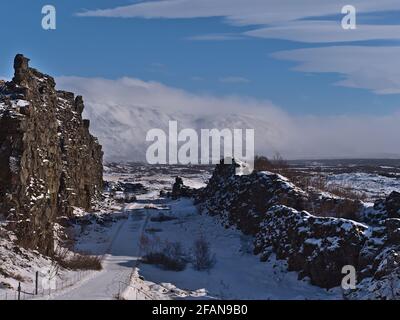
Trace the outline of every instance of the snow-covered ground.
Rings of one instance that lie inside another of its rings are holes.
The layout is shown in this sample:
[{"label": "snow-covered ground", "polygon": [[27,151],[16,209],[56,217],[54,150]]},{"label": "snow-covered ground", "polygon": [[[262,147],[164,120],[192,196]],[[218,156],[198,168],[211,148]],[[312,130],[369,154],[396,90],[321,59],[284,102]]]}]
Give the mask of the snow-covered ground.
[{"label": "snow-covered ground", "polygon": [[[140,263],[139,273],[147,280],[158,284],[167,289],[172,289],[177,292],[177,298],[240,299],[341,299],[341,293],[339,289],[329,291],[310,285],[308,280],[301,281],[297,280],[297,273],[288,273],[283,262],[272,260],[265,262],[260,262],[259,257],[252,255],[252,239],[243,235],[240,231],[233,229],[226,229],[219,223],[218,218],[205,215],[200,215],[190,199],[184,199],[169,202],[168,215],[176,217],[176,220],[161,222],[149,222],[148,226],[150,230],[158,230],[156,236],[162,241],[177,242],[181,243],[185,251],[189,254],[195,241],[201,237],[205,238],[210,244],[211,250],[215,255],[216,263],[209,271],[196,271],[190,263],[184,271],[167,271],[155,266]],[[153,211],[153,215],[158,214]]]},{"label": "snow-covered ground", "polygon": [[400,191],[400,178],[382,176],[382,175],[372,173],[356,172],[354,173],[345,173],[329,175],[328,178],[328,182],[336,185],[350,187],[355,190],[359,191],[365,194],[369,200],[374,200],[378,198],[383,198],[387,196],[393,191]]},{"label": "snow-covered ground", "polygon": [[[171,200],[160,198],[159,191],[170,186],[173,182],[175,175],[161,174],[150,176],[134,173],[121,175],[109,172],[107,178],[118,179],[142,184],[148,189],[147,193],[138,195],[135,203],[126,205],[125,211],[130,217],[126,220],[122,220],[111,226],[109,231],[90,229],[82,233],[77,244],[77,248],[99,254],[104,250],[104,245],[108,242],[108,250],[104,258],[102,271],[92,273],[74,285],[51,295],[50,299],[150,299],[154,300],[171,299],[341,299],[341,289],[335,289],[328,291],[311,285],[307,279],[299,281],[297,273],[287,272],[285,264],[272,258],[267,262],[262,262],[252,252],[252,239],[235,229],[227,229],[220,223],[219,218],[199,213],[190,199]],[[187,256],[190,256],[194,242],[202,236],[210,243],[210,248],[216,259],[215,265],[208,271],[196,271],[190,262],[183,271],[168,271],[154,265],[145,264],[140,260],[145,253],[139,242],[142,236],[156,238],[161,242],[179,242]],[[196,186],[204,185],[204,175],[188,174],[184,179],[185,184]],[[176,219],[162,222],[152,221],[151,217],[158,216],[161,212]],[[113,236],[104,236],[104,233],[113,234]]]},{"label": "snow-covered ground", "polygon": [[[104,269],[99,272],[95,272],[82,281],[67,289],[54,294],[49,298],[60,300],[91,300],[95,299],[100,300],[115,299],[128,282],[133,269],[139,257],[138,246],[139,238],[145,225],[146,219],[140,210],[140,206],[133,204],[125,208],[128,214],[128,218],[117,223],[114,227],[114,235],[109,243],[109,247],[104,256],[102,264]],[[92,245],[81,240],[78,244],[78,248],[89,250],[93,249]]]},{"label": "snow-covered ground", "polygon": [[[284,262],[275,260],[273,255],[268,262],[262,262],[252,252],[252,238],[233,228],[226,229],[218,218],[199,213],[190,199],[169,200],[160,196],[160,190],[170,190],[176,176],[183,176],[184,183],[192,187],[203,187],[212,173],[207,169],[195,168],[150,168],[138,165],[114,165],[105,168],[105,180],[141,183],[147,191],[137,194],[136,202],[113,208],[108,206],[111,214],[119,219],[113,223],[76,226],[76,250],[98,255],[103,257],[103,270],[99,272],[93,271],[82,274],[61,269],[58,279],[65,281],[71,280],[67,286],[40,297],[47,299],[193,299],[342,299],[342,293],[338,287],[328,291],[310,284],[308,279],[298,280],[298,273],[288,272]],[[185,269],[181,271],[169,271],[155,265],[146,264],[141,261],[144,254],[140,241],[144,236],[162,242],[179,242],[187,258],[192,256],[194,242],[202,237],[210,243],[210,249],[216,259],[213,267],[207,271],[196,271],[189,259]],[[33,275],[37,268],[44,268],[51,264],[49,260],[36,253],[27,252],[11,254],[15,249],[9,247],[1,253],[8,258],[7,268],[28,279],[23,284],[28,292],[33,292]],[[334,175],[331,181],[344,181],[364,189],[386,192],[391,188],[398,189],[399,185],[382,177],[378,178],[365,174]],[[150,218],[158,216],[161,212],[175,219],[158,223]],[[0,282],[7,280],[8,285],[14,288],[7,293],[15,294],[17,280],[4,279],[0,274]],[[0,296],[6,292],[6,287],[0,284]]]}]

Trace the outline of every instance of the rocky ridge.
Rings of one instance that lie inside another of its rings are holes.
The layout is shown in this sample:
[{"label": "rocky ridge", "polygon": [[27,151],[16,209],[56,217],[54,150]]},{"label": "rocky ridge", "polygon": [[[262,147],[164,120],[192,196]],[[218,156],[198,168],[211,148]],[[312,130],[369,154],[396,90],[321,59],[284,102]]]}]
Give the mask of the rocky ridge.
[{"label": "rocky ridge", "polygon": [[74,206],[89,210],[94,200],[99,197],[102,190],[102,148],[89,131],[89,120],[82,119],[84,104],[81,96],[75,97],[73,93],[56,90],[54,78],[29,67],[29,59],[20,54],[15,57],[14,66],[14,77],[11,82],[0,81],[0,213],[17,236],[20,243],[48,254],[52,252],[54,240],[54,224],[64,217],[73,216]]},{"label": "rocky ridge", "polygon": [[[250,175],[235,175],[236,168],[239,164],[226,165],[222,162],[216,168],[207,186],[195,193],[195,200],[202,210],[213,215],[218,215],[226,226],[235,226],[247,234],[253,235],[255,239],[255,252],[263,261],[268,260],[271,254],[275,254],[278,259],[286,260],[289,271],[297,271],[300,278],[308,277],[313,284],[326,288],[339,287],[344,276],[342,272],[344,266],[353,265],[357,273],[357,288],[343,292],[346,298],[361,299],[394,299],[400,297],[400,291],[396,291],[400,282],[400,209],[399,194],[394,192],[386,199],[378,200],[373,208],[367,208],[361,202],[315,193],[311,194],[298,188],[287,179],[277,174],[266,172],[254,172]],[[322,210],[327,210],[322,217],[309,212],[316,212],[320,214]],[[340,213],[329,217],[333,212]]]}]

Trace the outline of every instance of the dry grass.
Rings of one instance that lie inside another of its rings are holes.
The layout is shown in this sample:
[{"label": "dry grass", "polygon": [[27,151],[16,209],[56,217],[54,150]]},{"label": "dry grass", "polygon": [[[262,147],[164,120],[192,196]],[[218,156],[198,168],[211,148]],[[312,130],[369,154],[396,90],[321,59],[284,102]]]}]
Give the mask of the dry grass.
[{"label": "dry grass", "polygon": [[367,198],[365,194],[361,192],[354,190],[351,186],[344,184],[333,183],[329,183],[327,177],[323,175],[319,175],[315,177],[298,177],[304,181],[298,183],[306,186],[302,187],[308,191],[312,191],[313,189],[319,191],[326,192],[344,199],[348,199],[358,201],[362,201]]},{"label": "dry grass", "polygon": [[[321,169],[317,169],[315,173],[310,173],[294,169],[278,154],[271,160],[261,156],[256,156],[255,161],[255,170],[262,171],[271,171],[282,175],[286,177],[298,187],[311,194],[315,194],[319,192],[326,192],[341,199],[334,201],[322,201],[317,204],[310,204],[313,208],[312,213],[318,216],[327,216],[351,219],[356,220],[356,215],[360,208],[360,201],[365,201],[367,198],[366,194],[353,189],[350,185],[333,183],[329,183],[327,176],[323,174]],[[285,204],[285,200],[283,197],[282,204]]]},{"label": "dry grass", "polygon": [[66,248],[58,248],[53,257],[53,259],[60,267],[72,270],[102,270],[101,257],[89,255],[85,253],[74,253],[71,258],[70,254],[70,250]]},{"label": "dry grass", "polygon": [[194,242],[193,249],[193,260],[192,262],[195,269],[199,271],[208,270],[212,268],[215,264],[216,263],[216,259],[215,254],[211,254],[210,243],[203,237],[205,236],[202,236]]},{"label": "dry grass", "polygon": [[8,271],[7,271],[0,267],[0,275],[4,276],[6,278],[10,278],[15,279],[15,280],[20,282],[24,282],[25,280],[21,275]]},{"label": "dry grass", "polygon": [[96,256],[87,255],[81,254],[73,254],[75,255],[71,258],[59,261],[58,261],[61,267],[72,270],[102,270],[102,266],[100,257]]},{"label": "dry grass", "polygon": [[159,266],[166,270],[177,271],[181,271],[185,269],[187,262],[181,243],[177,242],[173,242],[163,241],[158,237],[154,237],[150,238],[146,236],[142,236],[140,240],[140,244],[141,248],[144,252],[144,255],[142,259],[143,263],[145,263]]},{"label": "dry grass", "polygon": [[350,185],[328,183],[327,177],[317,171],[317,174],[311,175],[311,174],[296,170],[290,167],[287,161],[278,153],[270,161],[267,157],[261,156],[255,156],[255,170],[260,171],[271,171],[283,175],[294,183],[298,187],[306,191],[316,191],[327,192],[338,197],[346,199],[362,201],[367,198],[364,193],[356,191]]}]

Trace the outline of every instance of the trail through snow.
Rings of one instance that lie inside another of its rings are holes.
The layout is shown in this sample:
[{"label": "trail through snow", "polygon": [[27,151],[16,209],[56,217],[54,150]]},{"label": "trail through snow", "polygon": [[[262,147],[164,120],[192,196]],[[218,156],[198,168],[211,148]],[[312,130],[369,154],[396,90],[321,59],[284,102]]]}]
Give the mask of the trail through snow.
[{"label": "trail through snow", "polygon": [[[136,203],[126,205],[125,210],[129,214],[127,219],[114,226],[115,233],[103,261],[103,271],[94,272],[88,277],[74,286],[53,295],[49,298],[60,300],[108,300],[117,298],[130,300],[199,299],[341,299],[341,291],[337,288],[328,291],[311,285],[306,278],[299,282],[296,272],[287,272],[285,263],[272,258],[267,262],[260,262],[259,257],[252,254],[252,239],[243,235],[240,231],[233,228],[225,228],[217,218],[204,214],[199,214],[192,200],[187,199],[173,200],[163,199],[158,196],[159,191],[149,187],[149,193],[138,196]],[[210,271],[197,272],[189,262],[185,270],[178,272],[165,270],[157,266],[140,263],[140,258],[146,252],[141,252],[141,235],[158,238],[160,241],[179,242],[187,255],[191,257],[193,243],[201,236],[205,236],[210,243],[212,252],[216,257],[216,264]],[[162,222],[149,218],[157,216],[162,212],[176,219]]]},{"label": "trail through snow", "polygon": [[73,286],[65,290],[53,295],[49,298],[59,300],[107,300],[116,298],[119,292],[123,290],[128,282],[139,257],[139,241],[147,221],[145,213],[138,204],[127,205],[125,209],[130,212],[128,219],[121,222],[108,251],[105,255],[103,261],[103,270],[95,273]]}]

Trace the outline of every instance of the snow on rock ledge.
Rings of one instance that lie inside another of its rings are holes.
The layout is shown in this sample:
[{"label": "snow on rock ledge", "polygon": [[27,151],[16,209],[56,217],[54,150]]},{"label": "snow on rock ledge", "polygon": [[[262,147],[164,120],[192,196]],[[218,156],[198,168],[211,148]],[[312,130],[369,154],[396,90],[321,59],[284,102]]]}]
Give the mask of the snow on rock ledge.
[{"label": "snow on rock ledge", "polygon": [[344,219],[315,217],[304,211],[300,211],[284,206],[275,206],[269,210],[260,226],[261,231],[257,235],[255,253],[261,253],[262,259],[267,259],[272,252],[276,253],[278,259],[287,259],[289,271],[299,271],[301,276],[309,276],[313,284],[323,287],[330,288],[337,286],[343,277],[341,272],[344,265],[351,265],[358,269],[359,265],[359,254],[367,238],[365,232],[369,227],[356,222]]},{"label": "snow on rock ledge", "polygon": [[236,169],[236,164],[226,165],[222,162],[217,166],[208,184],[197,196],[196,202],[201,204],[201,206],[211,214],[223,217],[229,225],[238,225],[241,230],[245,233],[255,235],[259,230],[260,223],[263,219],[268,208],[278,204],[283,204],[301,210],[306,207],[307,199],[307,194],[280,175],[267,172],[254,172],[250,175],[235,175]]}]

